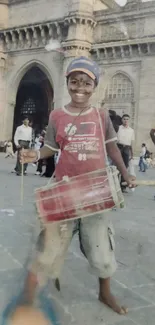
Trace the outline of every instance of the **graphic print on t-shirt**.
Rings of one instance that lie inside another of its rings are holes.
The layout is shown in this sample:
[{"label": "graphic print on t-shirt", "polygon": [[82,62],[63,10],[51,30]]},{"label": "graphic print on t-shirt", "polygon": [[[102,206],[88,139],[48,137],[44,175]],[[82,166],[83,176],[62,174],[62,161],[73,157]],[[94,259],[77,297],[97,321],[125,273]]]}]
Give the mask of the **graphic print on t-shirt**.
[{"label": "graphic print on t-shirt", "polygon": [[91,158],[91,159],[95,158],[95,159],[99,157],[100,140],[99,139],[96,135],[96,124],[97,123],[88,121],[89,122],[80,122],[78,126],[70,123],[66,126],[64,132],[65,130],[66,136],[67,134],[68,143],[64,148],[64,150],[69,152],[69,153],[73,152],[78,154],[78,160],[81,161],[86,161],[86,160]]},{"label": "graphic print on t-shirt", "polygon": [[63,176],[73,177],[78,175],[96,171],[96,170],[105,168],[106,164],[106,153],[104,144],[107,124],[106,116],[104,112],[105,111],[101,112],[101,122],[96,109],[92,108],[85,114],[78,115],[74,114],[71,114],[66,111],[62,110],[56,110],[52,112],[52,123],[54,128],[55,136],[54,140],[59,147],[61,151],[60,158],[55,170],[56,178],[58,181],[62,180]]}]

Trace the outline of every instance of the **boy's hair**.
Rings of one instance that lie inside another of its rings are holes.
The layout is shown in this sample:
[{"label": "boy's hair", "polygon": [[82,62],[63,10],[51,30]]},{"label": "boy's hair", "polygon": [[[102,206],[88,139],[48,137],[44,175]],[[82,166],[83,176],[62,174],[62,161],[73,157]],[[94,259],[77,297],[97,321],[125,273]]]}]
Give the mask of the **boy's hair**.
[{"label": "boy's hair", "polygon": [[66,73],[67,82],[68,82],[68,78],[72,72],[82,72],[86,74],[93,80],[94,80],[96,86],[98,85],[99,81],[99,75],[100,75],[99,71],[99,67],[97,63],[86,57],[82,56],[78,58],[76,58],[72,61],[71,62],[68,67]]},{"label": "boy's hair", "polygon": [[23,116],[22,121],[29,120],[28,116]]},{"label": "boy's hair", "polygon": [[142,143],[142,147],[145,147],[147,145],[144,143]]},{"label": "boy's hair", "polygon": [[122,119],[126,117],[130,118],[131,117],[127,114],[123,114]]}]

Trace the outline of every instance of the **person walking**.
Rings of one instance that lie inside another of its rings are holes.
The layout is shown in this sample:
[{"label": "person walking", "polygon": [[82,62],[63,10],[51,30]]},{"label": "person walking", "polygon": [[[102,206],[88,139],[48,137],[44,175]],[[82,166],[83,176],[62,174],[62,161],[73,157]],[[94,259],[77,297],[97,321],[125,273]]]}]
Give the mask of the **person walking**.
[{"label": "person walking", "polygon": [[[17,156],[16,171],[16,175],[19,176],[21,175],[22,167],[21,169],[21,164],[19,158],[19,154],[21,149],[28,149],[32,140],[32,129],[29,125],[29,121],[28,117],[24,117],[23,122],[23,124],[16,129],[14,137],[14,142],[17,149]],[[27,166],[29,164],[24,164],[24,174],[26,174]]]},{"label": "person walking", "polygon": [[141,147],[141,150],[139,164],[139,171],[144,172],[146,172],[147,165],[145,160],[146,156],[146,149],[147,151],[146,146],[146,145],[144,142]]},{"label": "person walking", "polygon": [[[128,114],[124,114],[122,117],[122,125],[120,125],[118,131],[117,135],[118,143],[118,147],[120,150],[124,163],[127,169],[129,167],[129,163],[130,159],[133,159],[133,151],[132,146],[135,139],[135,136],[134,131],[129,125],[130,117]],[[126,192],[126,186],[122,184],[124,181],[124,179],[121,175],[121,185],[122,191],[122,192]]]},{"label": "person walking", "polygon": [[[35,150],[38,150],[44,146],[44,143],[45,131],[43,130],[40,136],[38,137],[40,138],[36,138],[35,143]],[[43,159],[39,159],[39,160],[37,164],[37,169],[35,175],[41,175],[42,173],[43,163]]]}]

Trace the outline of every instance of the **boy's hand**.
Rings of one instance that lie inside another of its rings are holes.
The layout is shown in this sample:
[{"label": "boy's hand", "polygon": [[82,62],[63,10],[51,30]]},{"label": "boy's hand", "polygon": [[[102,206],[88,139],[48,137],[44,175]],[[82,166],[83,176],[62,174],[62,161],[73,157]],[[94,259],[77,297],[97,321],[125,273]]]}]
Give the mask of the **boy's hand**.
[{"label": "boy's hand", "polygon": [[21,150],[20,155],[20,162],[23,164],[27,163],[31,163],[36,162],[38,158],[38,154],[37,151],[29,149],[27,149],[23,150],[25,149]]},{"label": "boy's hand", "polygon": [[136,177],[131,175],[128,175],[125,179],[125,181],[127,184],[129,188],[135,188],[136,186]]}]

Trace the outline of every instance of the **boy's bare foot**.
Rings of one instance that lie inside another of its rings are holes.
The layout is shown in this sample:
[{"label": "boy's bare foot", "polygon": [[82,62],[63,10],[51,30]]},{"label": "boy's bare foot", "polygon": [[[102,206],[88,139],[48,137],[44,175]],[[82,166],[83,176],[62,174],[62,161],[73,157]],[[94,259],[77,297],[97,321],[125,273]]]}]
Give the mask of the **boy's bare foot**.
[{"label": "boy's bare foot", "polygon": [[121,315],[124,315],[128,313],[128,308],[127,308],[123,306],[118,305],[117,301],[116,303],[116,299],[111,293],[111,285],[110,276],[109,278],[103,279],[104,278],[99,278],[99,301],[103,303],[112,309],[112,310]]},{"label": "boy's bare foot", "polygon": [[99,295],[99,301],[103,303],[109,307],[117,313],[121,315],[126,315],[128,312],[128,308],[127,308],[124,306],[119,306],[116,301],[116,299],[110,292],[109,294],[105,294]]}]

